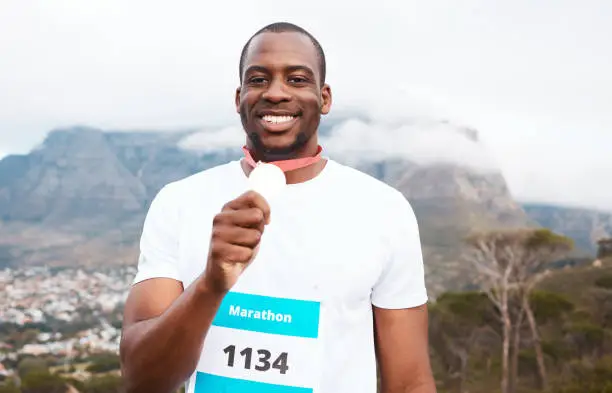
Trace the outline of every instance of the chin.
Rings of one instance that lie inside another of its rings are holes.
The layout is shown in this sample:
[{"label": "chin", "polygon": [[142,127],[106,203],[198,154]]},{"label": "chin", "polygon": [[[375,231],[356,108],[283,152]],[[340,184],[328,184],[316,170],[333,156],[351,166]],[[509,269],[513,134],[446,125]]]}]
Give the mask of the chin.
[{"label": "chin", "polygon": [[265,154],[278,159],[282,159],[282,157],[289,157],[297,150],[297,146],[293,143],[285,144],[273,144],[263,144],[263,150]]},{"label": "chin", "polygon": [[306,144],[309,138],[304,133],[276,135],[264,131],[263,135],[258,133],[250,133],[249,138],[252,142],[255,149],[264,153],[269,159],[280,160],[290,158]]}]

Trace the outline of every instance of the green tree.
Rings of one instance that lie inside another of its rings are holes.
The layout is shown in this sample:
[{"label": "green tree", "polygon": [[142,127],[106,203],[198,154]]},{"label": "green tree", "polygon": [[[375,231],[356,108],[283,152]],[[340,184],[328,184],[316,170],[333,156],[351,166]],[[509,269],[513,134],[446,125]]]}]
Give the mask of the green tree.
[{"label": "green tree", "polygon": [[[547,328],[548,337],[542,334],[542,352],[553,361],[555,365],[563,364],[572,357],[573,352],[571,344],[567,340],[564,330],[564,326],[570,321],[572,316],[575,316],[576,305],[565,295],[544,290],[534,290],[531,295],[529,301],[537,324],[541,327]],[[537,362],[535,356],[535,351],[529,351],[524,353],[529,356],[529,363],[533,365],[533,369],[537,370]]]},{"label": "green tree", "polygon": [[548,229],[537,229],[523,232],[522,248],[516,251],[520,252],[513,278],[521,300],[520,304],[526,315],[535,351],[540,386],[541,390],[547,390],[549,385],[540,335],[538,327],[530,301],[531,296],[536,286],[549,271],[547,269],[548,265],[564,256],[572,250],[574,246],[573,239],[554,233]]},{"label": "green tree", "polygon": [[569,381],[559,388],[556,392],[561,393],[612,393],[612,355],[601,359],[597,362],[593,364],[589,362],[573,362],[570,369]]},{"label": "green tree", "polygon": [[477,233],[467,238],[467,243],[470,247],[467,257],[476,269],[476,281],[482,288],[499,312],[499,320],[502,332],[501,336],[502,344],[501,362],[502,372],[500,385],[502,393],[509,393],[509,387],[510,369],[509,365],[510,355],[510,345],[512,326],[512,318],[509,305],[512,287],[511,279],[516,263],[516,259],[512,250],[517,249],[520,244],[520,238],[510,231],[492,231],[488,232]]},{"label": "green tree", "polygon": [[35,342],[40,332],[38,329],[31,328],[27,328],[23,330],[14,331],[8,336],[6,341],[19,348],[27,344]]},{"label": "green tree", "polygon": [[21,391],[23,393],[65,393],[66,389],[66,383],[61,377],[47,372],[33,371],[28,373],[22,378]]},{"label": "green tree", "polygon": [[10,381],[0,382],[0,393],[21,393],[20,389],[17,386],[13,380],[8,380]]},{"label": "green tree", "polygon": [[593,322],[605,328],[612,328],[612,289],[602,288],[600,284],[595,288],[591,288],[588,292],[588,298],[590,301],[591,310]]},{"label": "green tree", "polygon": [[[536,286],[546,274],[548,265],[563,256],[574,247],[571,239],[556,234],[547,229],[529,229],[513,229],[492,231],[474,234],[466,239],[471,251],[466,255],[477,271],[477,280],[498,310],[502,329],[502,366],[501,389],[502,393],[513,393],[516,386],[516,373],[518,362],[521,327],[524,315],[528,322],[536,355],[538,373],[542,390],[546,390],[548,383],[541,342],[536,321],[529,301],[531,294]],[[513,311],[513,298],[518,299],[518,307]]]},{"label": "green tree", "polygon": [[471,358],[478,355],[477,346],[493,335],[497,340],[497,334],[491,326],[496,324],[497,319],[494,308],[487,295],[481,292],[465,292],[463,293],[446,293],[439,296],[435,304],[430,305],[430,344],[437,358],[443,369],[441,375],[445,389],[452,392],[463,392]]},{"label": "green tree", "polygon": [[580,323],[575,323],[569,327],[568,331],[571,335],[571,339],[577,350],[580,357],[592,357],[596,358],[601,355],[606,334],[605,329],[591,322],[584,322]]},{"label": "green tree", "polygon": [[36,373],[44,373],[48,371],[48,364],[44,359],[32,357],[28,356],[19,361],[17,368],[18,373],[21,378],[23,378],[28,374],[33,372]]},{"label": "green tree", "polygon": [[103,376],[99,376],[93,377],[84,384],[83,388],[82,393],[121,393],[122,381],[120,377],[116,375],[105,375]]},{"label": "green tree", "polygon": [[530,295],[529,300],[534,316],[534,317],[538,324],[545,324],[549,322],[554,322],[558,320],[563,316],[574,311],[575,307],[574,303],[565,295],[553,292],[542,290],[534,290]]},{"label": "green tree", "polygon": [[120,369],[120,363],[119,356],[115,354],[103,354],[91,358],[91,364],[87,367],[87,371],[94,373],[102,373],[106,372]]}]

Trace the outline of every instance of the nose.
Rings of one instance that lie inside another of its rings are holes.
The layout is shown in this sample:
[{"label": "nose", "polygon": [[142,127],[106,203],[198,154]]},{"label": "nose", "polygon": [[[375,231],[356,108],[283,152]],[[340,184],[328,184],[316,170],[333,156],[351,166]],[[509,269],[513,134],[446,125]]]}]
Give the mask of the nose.
[{"label": "nose", "polygon": [[286,87],[282,80],[275,78],[269,84],[267,88],[262,95],[262,99],[263,98],[271,102],[276,103],[285,101],[289,101],[291,99],[291,95],[286,91]]}]

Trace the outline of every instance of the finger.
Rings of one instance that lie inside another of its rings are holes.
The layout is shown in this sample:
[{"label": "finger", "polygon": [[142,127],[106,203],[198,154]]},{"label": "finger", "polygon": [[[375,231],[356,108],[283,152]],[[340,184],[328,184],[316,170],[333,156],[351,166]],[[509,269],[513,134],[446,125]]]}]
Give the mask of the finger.
[{"label": "finger", "polygon": [[270,221],[270,207],[268,203],[262,195],[254,191],[248,191],[243,194],[237,198],[227,203],[224,208],[230,210],[239,210],[252,207],[260,209],[264,215],[264,221],[267,225]]},{"label": "finger", "polygon": [[236,226],[246,228],[252,228],[260,230],[258,231],[263,231],[265,225],[263,212],[257,208],[248,208],[250,209],[236,210],[227,210],[216,215],[213,221],[213,226]]},{"label": "finger", "polygon": [[231,226],[218,226],[213,229],[212,235],[213,241],[219,241],[234,245],[252,248],[256,247],[259,243],[262,235],[261,230]]},{"label": "finger", "polygon": [[222,241],[212,242],[210,252],[211,256],[214,260],[232,263],[246,263],[250,261],[254,254],[254,249],[248,247],[227,243]]}]

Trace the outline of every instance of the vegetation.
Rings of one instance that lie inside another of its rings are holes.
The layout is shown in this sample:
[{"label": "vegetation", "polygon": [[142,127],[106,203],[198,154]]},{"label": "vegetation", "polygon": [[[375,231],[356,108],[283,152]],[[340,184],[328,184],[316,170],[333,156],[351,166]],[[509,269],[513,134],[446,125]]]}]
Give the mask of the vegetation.
[{"label": "vegetation", "polygon": [[[430,304],[430,351],[439,393],[612,393],[612,258],[602,259],[600,265],[569,266],[559,269],[557,263],[573,246],[568,239],[545,230],[520,230],[478,234],[467,239],[473,251],[467,261],[479,282],[478,290],[444,293]],[[0,383],[0,393],[45,393],[66,392],[69,386],[80,393],[112,393],[121,391],[121,379],[117,354],[99,354],[84,358],[67,369],[61,359],[24,357],[12,366],[18,371],[19,382],[10,379]],[[30,326],[23,328],[0,325],[0,331],[14,343],[25,342],[42,329],[56,332],[57,326]],[[89,375],[84,380],[78,375]]]},{"label": "vegetation", "polygon": [[441,393],[483,392],[524,393],[540,392],[563,393],[601,393],[612,392],[612,260],[604,260],[601,267],[583,266],[557,270],[548,270],[552,263],[571,249],[571,241],[546,230],[491,232],[474,236],[468,240],[475,250],[470,260],[479,276],[482,292],[445,293],[430,306],[430,338],[433,366]]},{"label": "vegetation", "polygon": [[[70,390],[82,393],[117,393],[122,392],[122,383],[119,370],[119,357],[115,354],[108,353],[91,356],[85,363],[74,365],[68,368],[52,366],[58,362],[29,356],[21,359],[18,363],[16,377],[0,383],[0,393],[65,393]],[[89,375],[85,379],[79,375]]]}]

